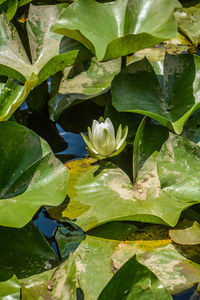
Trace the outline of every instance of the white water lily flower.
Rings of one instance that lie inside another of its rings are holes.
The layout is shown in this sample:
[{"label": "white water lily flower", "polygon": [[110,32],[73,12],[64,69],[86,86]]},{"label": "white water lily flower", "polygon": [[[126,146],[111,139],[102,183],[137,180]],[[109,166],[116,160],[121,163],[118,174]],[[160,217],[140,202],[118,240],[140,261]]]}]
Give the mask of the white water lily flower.
[{"label": "white water lily flower", "polygon": [[124,148],[126,144],[126,142],[125,142],[128,132],[128,126],[126,126],[122,131],[122,126],[120,125],[117,131],[116,138],[115,135],[115,131],[112,123],[110,119],[108,118],[104,121],[103,117],[100,117],[99,122],[95,120],[93,121],[92,128],[88,127],[88,136],[82,133],[81,134],[87,146],[87,150],[90,156],[99,160],[114,156],[120,153]]}]

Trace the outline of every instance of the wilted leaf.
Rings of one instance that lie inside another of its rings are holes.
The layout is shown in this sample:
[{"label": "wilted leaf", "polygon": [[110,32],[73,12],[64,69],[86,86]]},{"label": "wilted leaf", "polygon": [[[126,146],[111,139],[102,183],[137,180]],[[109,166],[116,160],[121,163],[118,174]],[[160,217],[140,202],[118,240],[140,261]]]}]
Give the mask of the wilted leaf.
[{"label": "wilted leaf", "polygon": [[41,205],[59,205],[64,199],[66,195],[66,187],[68,175],[66,169],[60,161],[55,158],[48,144],[32,131],[14,122],[0,122],[0,155],[1,159],[0,178],[0,225],[19,227],[23,226],[30,220]]},{"label": "wilted leaf", "polygon": [[199,30],[200,24],[200,6],[198,3],[198,5],[190,7],[184,8],[180,8],[175,11],[175,17],[177,21],[179,30],[193,43],[194,43],[198,44],[200,40],[200,28]]},{"label": "wilted leaf", "polygon": [[[175,7],[180,7],[180,3],[175,0],[169,2],[165,0],[153,1],[119,0],[108,3],[99,3],[93,0],[78,0],[67,8],[60,17],[56,24],[51,28],[55,32],[60,33],[72,38],[82,43],[94,53],[98,60],[107,60],[126,55],[157,44],[161,42],[176,36],[177,32],[176,24],[174,16],[174,11]],[[87,16],[87,18],[82,18],[82,16]]]}]

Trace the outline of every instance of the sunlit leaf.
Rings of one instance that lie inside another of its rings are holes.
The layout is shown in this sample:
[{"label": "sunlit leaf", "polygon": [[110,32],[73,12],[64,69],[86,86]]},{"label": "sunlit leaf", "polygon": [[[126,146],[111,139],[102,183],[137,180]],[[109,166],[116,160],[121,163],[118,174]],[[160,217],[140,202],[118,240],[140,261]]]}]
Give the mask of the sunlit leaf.
[{"label": "sunlit leaf", "polygon": [[175,196],[180,198],[186,201],[190,201],[194,203],[199,203],[200,201],[199,169],[200,165],[200,150],[199,146],[188,140],[182,137],[177,136],[171,133],[168,140],[164,144],[158,156],[158,173],[162,188],[166,194]]},{"label": "sunlit leaf", "polygon": [[10,79],[5,83],[0,83],[0,121],[5,121],[9,119],[10,117],[14,112],[23,102],[29,94],[31,90],[36,84],[38,80],[37,75],[36,77],[34,73],[30,79],[26,81],[24,85],[21,85],[15,81],[11,79]]},{"label": "sunlit leaf", "polygon": [[58,214],[54,214],[52,209],[49,213],[55,218],[61,218],[66,217],[77,222],[78,225],[85,230],[90,229],[104,223],[117,220],[135,220],[145,222],[159,223],[161,224],[166,223],[174,226],[177,222],[181,212],[185,208],[192,204],[177,198],[169,197],[166,193],[162,191],[158,177],[157,172],[156,158],[157,154],[155,152],[146,162],[141,169],[136,182],[134,186],[128,177],[122,170],[111,163],[102,162],[101,165],[91,165],[90,161],[85,159],[74,161],[67,163],[67,167],[69,171],[68,192],[70,199],[68,206]]},{"label": "sunlit leaf", "polygon": [[170,229],[169,234],[172,240],[176,243],[186,245],[193,245],[200,244],[200,226],[198,222],[194,222],[194,224],[190,227],[183,229],[177,229],[171,230]]},{"label": "sunlit leaf", "polygon": [[69,67],[64,70],[64,75],[61,81],[58,92],[49,102],[50,110],[50,116],[52,120],[57,120],[65,108],[72,104],[74,100],[79,99],[87,99],[92,98],[106,92],[108,90],[115,75],[119,73],[121,69],[121,59],[116,59],[106,62],[99,62],[94,58],[85,61],[81,64],[79,63],[71,68]]},{"label": "sunlit leaf", "polygon": [[32,62],[30,62],[14,25],[3,15],[0,16],[1,35],[0,42],[0,74],[12,77],[23,83],[30,78],[31,74],[35,73],[39,78],[38,84],[47,79],[52,75],[68,66],[72,65],[75,61],[79,53],[80,48],[78,42],[75,47],[72,48],[68,47],[68,52],[59,54],[59,48],[62,37],[63,36],[50,32],[51,25],[56,22],[57,18],[61,14],[68,4],[66,4],[39,6],[30,6],[27,24],[27,31],[31,54]]},{"label": "sunlit leaf", "polygon": [[0,299],[20,300],[20,285],[16,276],[14,275],[10,269],[6,267],[6,268],[1,265],[0,276]]},{"label": "sunlit leaf", "polygon": [[[169,2],[165,0],[153,1],[119,0],[108,3],[102,3],[92,0],[78,0],[66,9],[52,28],[54,32],[60,33],[72,38],[82,43],[94,53],[98,60],[107,60],[126,55],[157,44],[161,42],[176,36],[177,32],[176,24],[174,16],[174,11],[175,7],[180,7],[180,3],[175,0]],[[87,19],[81,17],[87,15]]]},{"label": "sunlit leaf", "polygon": [[11,20],[14,16],[17,10],[18,2],[18,0],[8,0],[10,1],[6,0],[8,1],[1,1],[0,4],[0,13],[5,13],[8,18],[9,19]]}]

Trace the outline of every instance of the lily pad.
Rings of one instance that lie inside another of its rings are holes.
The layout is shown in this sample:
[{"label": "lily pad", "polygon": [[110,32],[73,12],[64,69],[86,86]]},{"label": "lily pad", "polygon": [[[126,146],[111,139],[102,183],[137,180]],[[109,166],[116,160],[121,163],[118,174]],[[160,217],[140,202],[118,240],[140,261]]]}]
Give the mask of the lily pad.
[{"label": "lily pad", "polygon": [[[146,270],[145,275],[151,274],[151,278],[154,278],[156,282],[160,281],[160,285],[169,297],[169,294],[163,286],[167,287],[172,294],[180,292],[191,287],[200,280],[200,269],[199,265],[187,259],[183,255],[178,252],[167,235],[168,231],[168,227],[153,226],[149,228],[144,228],[136,232],[134,227],[127,235],[128,240],[120,241],[120,236],[116,240],[111,237],[108,239],[88,235],[86,238],[69,258],[57,268],[52,277],[48,277],[46,283],[46,290],[42,277],[41,284],[42,284],[41,295],[46,295],[47,291],[47,285],[49,285],[51,292],[51,296],[55,299],[76,299],[79,289],[86,300],[97,300],[103,289],[111,284],[121,267],[124,268],[124,264],[134,255],[136,255],[137,261],[142,264],[141,269]],[[30,287],[30,278],[24,279],[24,286],[23,290],[27,298],[32,295],[30,291],[35,290],[34,285]],[[119,276],[121,282],[120,287],[124,282],[124,274]],[[123,232],[124,223],[120,222],[121,229],[120,232]],[[135,279],[135,271],[130,278]],[[148,277],[144,276],[144,282]]]},{"label": "lily pad", "polygon": [[142,60],[132,64],[125,68],[120,74],[116,76],[112,83],[112,102],[115,108],[121,112],[134,112],[146,115],[179,134],[180,134],[185,123],[192,113],[200,107],[200,103],[199,92],[200,88],[199,83],[200,57],[190,54],[174,55],[166,54],[164,63],[163,72],[157,75],[155,71],[147,59]]},{"label": "lily pad", "polygon": [[37,76],[33,74],[30,79],[26,81],[24,85],[21,85],[15,81],[11,79],[8,79],[6,83],[0,83],[0,121],[5,121],[9,119],[10,117],[14,112],[23,102],[26,98],[30,92],[32,88],[36,84],[38,80]]},{"label": "lily pad", "polygon": [[48,144],[32,131],[14,122],[8,122],[0,122],[0,155],[1,159],[0,178],[0,225],[14,227],[22,227],[29,221],[40,207],[42,205],[58,205],[64,200],[67,191],[66,189],[68,174],[64,165],[56,158],[54,156]]},{"label": "lily pad", "polygon": [[138,299],[145,300],[152,299],[159,300],[162,296],[162,299],[169,300],[173,300],[169,292],[152,272],[146,267],[141,264],[137,261],[136,256],[134,256],[127,261],[116,273],[108,284],[103,290],[98,298],[100,300],[107,300],[108,298],[112,300],[119,299],[129,299],[134,300]]},{"label": "lily pad", "polygon": [[172,240],[176,243],[186,245],[193,245],[200,244],[200,226],[198,222],[194,222],[194,224],[190,227],[183,229],[177,229],[171,230],[170,229],[169,234]]},{"label": "lily pad", "polygon": [[7,17],[11,20],[14,16],[17,10],[18,4],[18,0],[12,0],[10,1],[1,1],[0,4],[0,13],[5,13]]},{"label": "lily pad", "polygon": [[112,81],[115,75],[119,73],[121,69],[121,59],[116,59],[106,62],[98,62],[95,57],[86,61],[81,64],[79,63],[77,67],[79,72],[76,72],[76,65],[71,68],[69,67],[64,69],[64,75],[61,81],[58,92],[49,102],[50,112],[50,116],[53,121],[57,120],[63,111],[77,99],[89,99],[102,94],[106,92],[110,87]]},{"label": "lily pad", "polygon": [[[57,22],[52,27],[53,31],[70,37],[84,44],[89,50],[95,54],[98,60],[107,60],[126,55],[152,46],[176,36],[177,30],[174,14],[175,7],[180,7],[180,3],[175,0],[170,1],[165,0],[153,1],[148,1],[148,3],[144,0],[139,1],[135,0],[119,0],[107,3],[102,3],[92,0],[78,0],[67,8],[64,11]],[[87,18],[82,18],[82,16],[87,16]]]},{"label": "lily pad", "polygon": [[176,18],[179,30],[193,43],[198,44],[200,40],[200,32],[199,28],[200,24],[200,4],[198,4],[198,5],[190,7],[184,8],[180,8],[175,11],[175,18]]},{"label": "lily pad", "polygon": [[101,166],[92,164],[88,158],[70,162],[66,164],[69,171],[68,192],[70,201],[67,207],[59,213],[57,210],[53,214],[54,208],[50,212],[51,216],[59,219],[68,218],[76,222],[81,228],[86,231],[106,222],[121,220],[132,220],[162,224],[167,224],[174,226],[178,221],[181,211],[191,205],[191,202],[184,201],[175,197],[168,196],[161,188],[157,173],[157,166],[156,162],[157,152],[150,156],[141,169],[138,175],[135,185],[132,184],[129,178],[121,169],[109,162],[102,162]]},{"label": "lily pad", "polygon": [[138,128],[135,138],[134,142],[133,155],[133,177],[135,182],[138,172],[143,165],[144,163],[155,151],[159,151],[163,144],[167,139],[169,135],[169,134],[168,130],[164,127],[159,125],[148,122],[147,124],[147,121],[145,117]]},{"label": "lily pad", "polygon": [[0,226],[0,237],[1,249],[0,264],[2,268],[7,268],[15,274],[16,274],[17,278],[23,278],[28,277],[34,274],[37,274],[56,267],[60,262],[58,258],[50,245],[32,221],[22,228],[9,228]]},{"label": "lily pad", "polygon": [[18,280],[16,276],[7,268],[4,268],[1,264],[0,277],[0,299],[7,299],[16,300],[20,300],[20,285]]},{"label": "lily pad", "polygon": [[54,33],[50,32],[51,25],[56,22],[56,21],[59,16],[67,6],[69,4],[60,4],[58,5],[35,6],[31,5],[30,6],[27,24],[27,31],[31,54],[32,62],[30,62],[16,29],[12,23],[3,15],[0,16],[0,24],[2,33],[0,43],[0,74],[14,78],[23,83],[30,78],[31,74],[34,73],[39,77],[38,85],[52,75],[68,66],[72,65],[75,61],[79,53],[80,46],[76,42],[76,48],[74,47],[71,49],[69,44],[68,52],[59,55],[59,47],[62,36]]},{"label": "lily pad", "polygon": [[194,204],[200,202],[200,187],[199,183],[200,177],[199,178],[200,156],[200,150],[199,146],[187,139],[183,137],[177,136],[171,133],[168,140],[164,143],[158,156],[158,173],[162,188],[166,194],[173,196],[178,197],[186,201],[190,201]]}]

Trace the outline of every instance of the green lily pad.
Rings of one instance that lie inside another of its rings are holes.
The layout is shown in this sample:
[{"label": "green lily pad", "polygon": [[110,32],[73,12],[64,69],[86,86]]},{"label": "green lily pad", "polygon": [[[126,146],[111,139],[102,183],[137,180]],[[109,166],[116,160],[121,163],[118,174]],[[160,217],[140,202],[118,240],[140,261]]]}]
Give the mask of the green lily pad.
[{"label": "green lily pad", "polygon": [[[82,65],[80,63],[76,66],[65,68],[63,77],[60,84],[58,92],[49,102],[50,112],[50,116],[53,121],[57,120],[60,116],[63,111],[77,99],[89,99],[102,94],[106,92],[110,87],[112,81],[115,75],[119,73],[121,69],[121,59],[116,59],[106,62],[99,62],[94,58],[88,60],[83,62]],[[76,68],[78,68],[78,72],[76,72]]]},{"label": "green lily pad", "polygon": [[17,10],[18,2],[18,0],[13,0],[9,1],[1,1],[0,4],[0,13],[5,13],[8,18],[9,19],[11,20],[14,16]]},{"label": "green lily pad", "polygon": [[194,222],[192,226],[184,229],[177,229],[171,230],[170,229],[169,234],[172,240],[176,243],[186,245],[193,245],[200,244],[200,226],[198,222]]},{"label": "green lily pad", "polygon": [[32,275],[40,273],[53,268],[57,266],[60,262],[58,258],[50,245],[32,221],[22,228],[14,228],[0,227],[0,236],[1,250],[0,263],[1,267],[7,268],[15,274],[19,278],[23,278],[28,277]]},{"label": "green lily pad", "polygon": [[174,226],[178,221],[181,211],[192,204],[177,198],[169,196],[160,188],[160,184],[157,173],[157,166],[156,162],[157,152],[150,156],[141,169],[138,175],[135,185],[132,184],[129,178],[121,169],[109,162],[102,162],[101,165],[91,165],[90,160],[85,159],[74,161],[67,163],[67,167],[69,171],[68,192],[70,199],[68,206],[60,212],[56,210],[53,214],[54,209],[50,210],[50,215],[54,218],[63,219],[63,217],[73,220],[85,231],[89,230],[101,224],[118,220],[135,220],[145,222],[149,222],[161,224],[167,224]]},{"label": "green lily pad", "polygon": [[195,112],[187,122],[185,125],[181,134],[184,137],[199,145],[200,145],[200,111],[198,110],[199,111]]},{"label": "green lily pad", "polygon": [[165,59],[163,73],[156,74],[153,68],[147,59],[142,60],[132,64],[125,68],[120,74],[116,76],[112,84],[112,101],[113,105],[118,111],[125,112],[134,112],[146,115],[179,134],[182,130],[185,123],[192,113],[200,107],[199,98],[199,82],[200,58],[189,54],[175,55],[166,54]]},{"label": "green lily pad", "polygon": [[[89,50],[95,54],[98,60],[107,60],[126,55],[152,46],[176,36],[177,30],[174,14],[175,7],[180,7],[180,3],[175,0],[170,1],[165,0],[153,1],[148,1],[148,3],[144,0],[139,1],[135,0],[119,0],[108,3],[99,3],[93,0],[78,0],[66,9],[52,28],[53,31],[70,37],[84,44]],[[82,18],[82,16],[87,16],[87,18]]]},{"label": "green lily pad", "polygon": [[162,296],[162,299],[169,300],[173,300],[169,292],[153,273],[146,267],[141,264],[137,261],[136,256],[131,258],[117,271],[108,284],[103,290],[97,300],[118,299],[129,299],[134,300],[138,299],[145,300],[152,299],[159,300]]},{"label": "green lily pad", "polygon": [[177,136],[171,133],[168,140],[164,144],[158,156],[158,173],[162,188],[166,194],[181,198],[186,201],[190,201],[194,203],[199,203],[200,201],[199,169],[200,165],[200,150],[199,146],[183,137]]},{"label": "green lily pad", "polygon": [[164,127],[148,122],[148,124],[146,118],[144,118],[138,128],[135,138],[134,142],[133,155],[133,178],[135,182],[138,173],[141,168],[145,162],[155,151],[159,151],[163,144],[167,139],[169,135],[169,134],[168,130]]},{"label": "green lily pad", "polygon": [[12,272],[9,268],[6,268],[1,265],[0,276],[0,299],[7,299],[16,300],[20,300],[20,286],[19,282],[17,278]]},{"label": "green lily pad", "polygon": [[14,227],[22,227],[29,221],[40,207],[42,205],[58,205],[64,200],[67,191],[66,189],[68,173],[64,165],[59,160],[55,158],[48,144],[32,131],[14,122],[8,122],[0,122],[0,155],[1,159],[0,178],[0,225]]},{"label": "green lily pad", "polygon": [[11,79],[8,79],[6,83],[0,83],[0,121],[5,121],[9,119],[10,117],[14,112],[23,102],[26,98],[35,84],[36,84],[38,80],[37,75],[36,77],[34,73],[33,76],[31,76],[30,80],[27,80],[24,85],[21,85],[15,81]]},{"label": "green lily pad", "polygon": [[14,25],[3,15],[0,16],[0,24],[2,32],[0,40],[0,74],[14,78],[23,83],[30,78],[31,74],[34,73],[39,77],[38,85],[52,75],[68,66],[72,65],[75,61],[79,53],[80,46],[77,42],[75,47],[72,48],[69,41],[68,52],[59,54],[59,48],[62,37],[63,36],[50,32],[51,25],[56,22],[56,21],[59,16],[67,6],[69,4],[60,4],[58,5],[35,6],[31,5],[30,6],[27,24],[27,31],[31,53],[32,62],[30,62]]},{"label": "green lily pad", "polygon": [[[156,282],[160,281],[160,285],[164,291],[163,285],[167,287],[172,294],[180,292],[191,287],[200,280],[200,266],[185,258],[173,245],[167,234],[169,229],[164,226],[154,226],[135,231],[135,228],[129,225],[129,231],[127,234],[127,240],[121,241],[119,235],[117,238],[117,232],[114,233],[116,240],[111,237],[108,239],[102,237],[90,236],[88,235],[72,255],[63,263],[59,266],[52,276],[48,276],[45,289],[43,278],[41,278],[42,291],[41,296],[47,295],[47,285],[50,285],[51,295],[55,299],[76,299],[79,289],[81,289],[85,299],[90,300],[97,300],[103,289],[108,285],[112,284],[112,280],[115,280],[116,272],[122,268],[127,267],[123,265],[135,254],[138,262],[143,265],[144,270],[149,269],[143,278],[145,282],[150,274],[154,278]],[[32,290],[35,291],[34,284],[30,286],[30,278],[24,279],[24,286],[22,290],[26,295],[25,299],[29,299],[27,295],[32,295]],[[126,223],[121,222],[117,228],[121,227],[120,232],[123,232],[124,225],[126,229]],[[119,276],[121,283],[120,285],[124,284],[124,274]],[[135,273],[130,277],[134,280]],[[119,287],[115,285],[116,290]],[[36,285],[39,286],[39,281]]]}]

